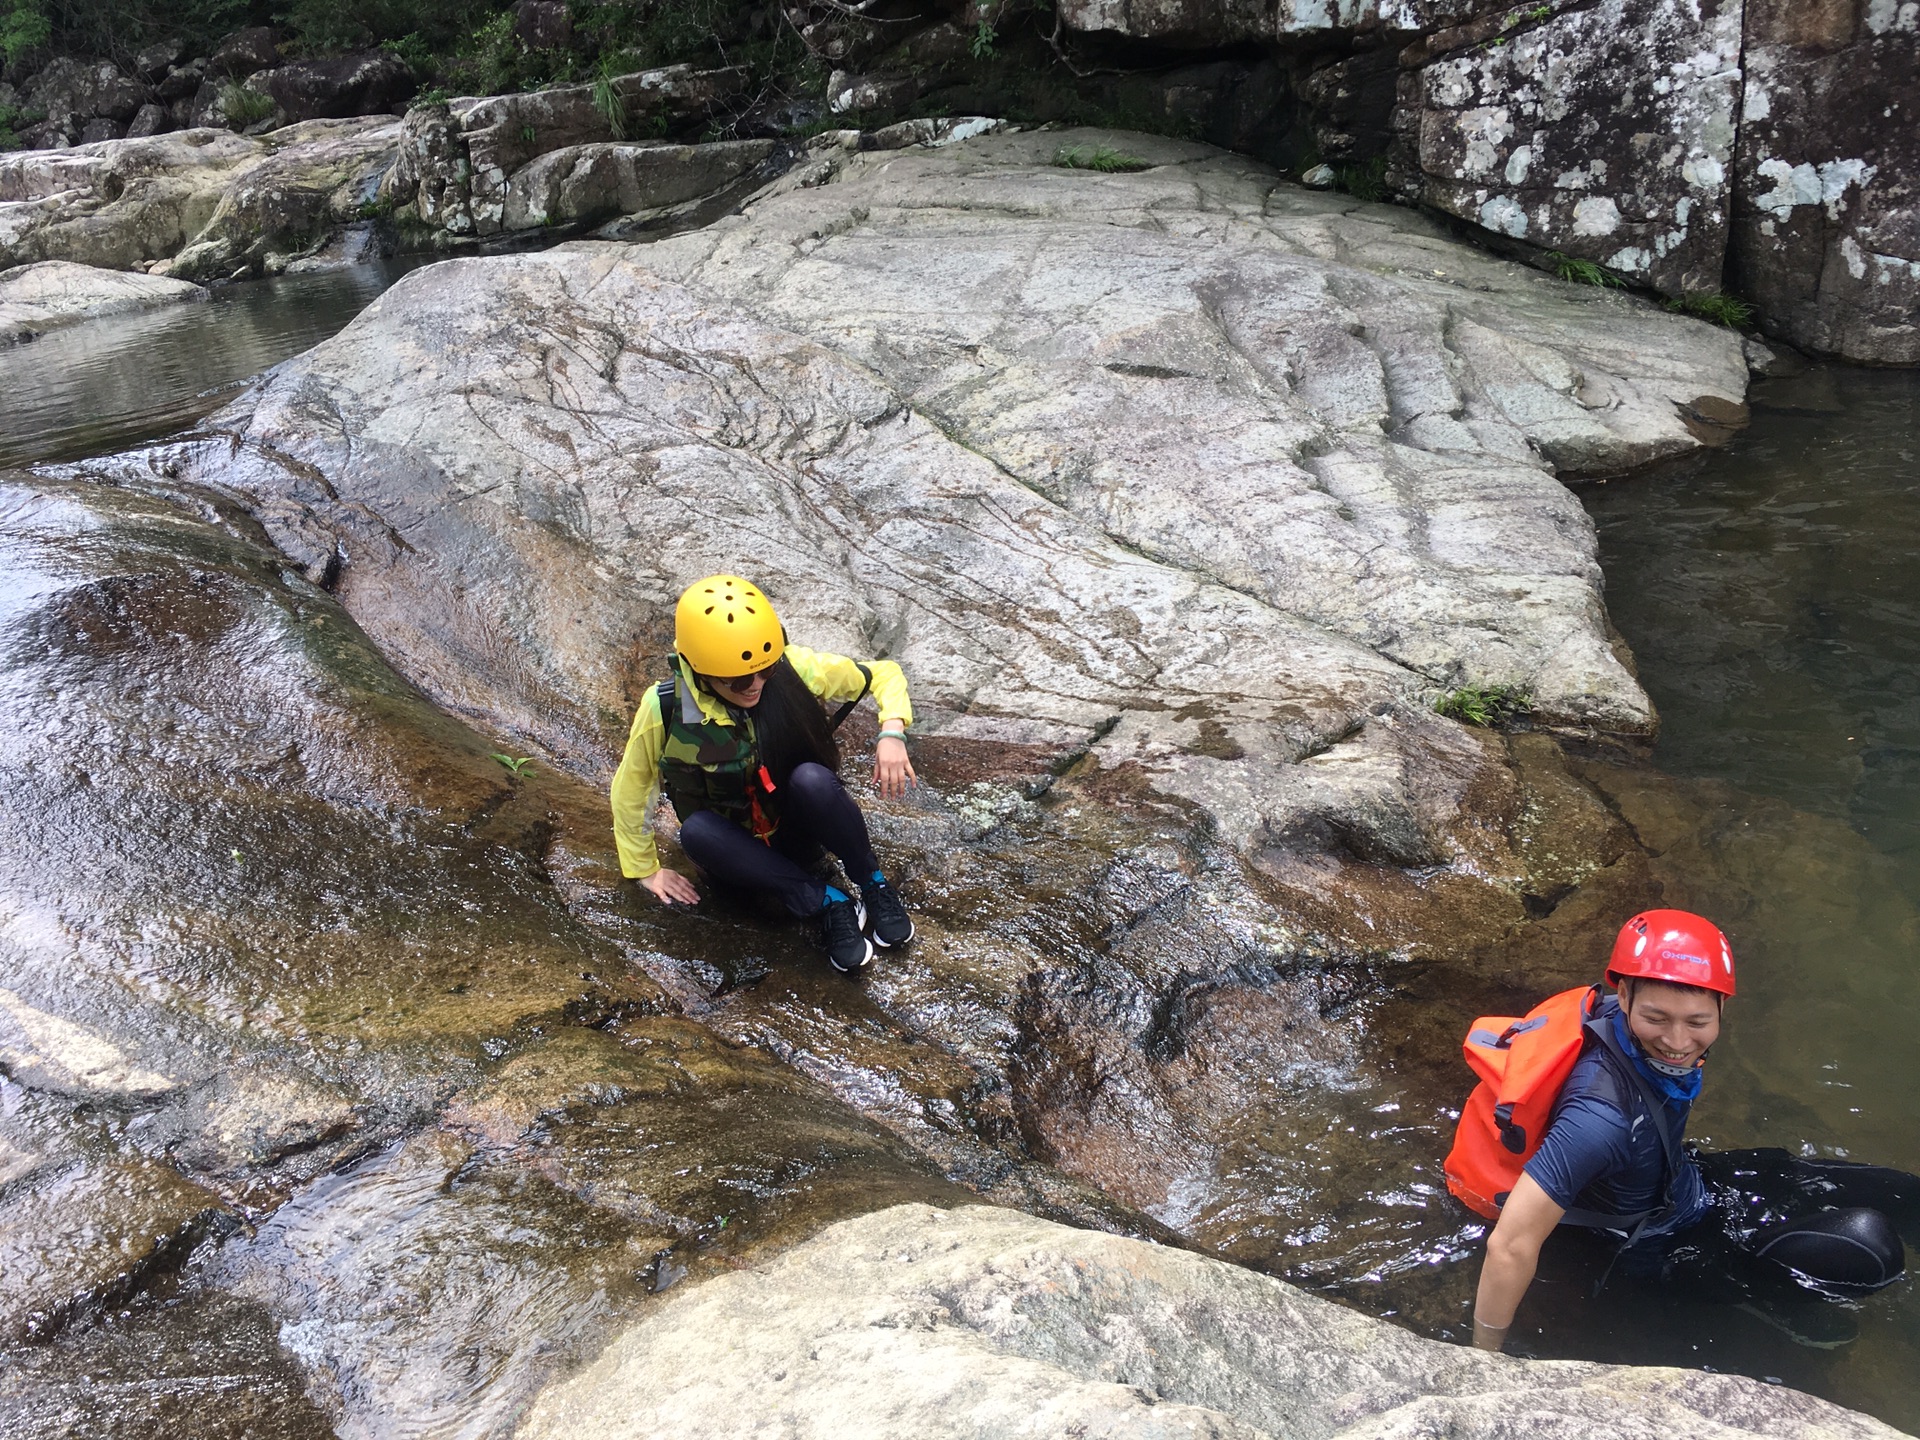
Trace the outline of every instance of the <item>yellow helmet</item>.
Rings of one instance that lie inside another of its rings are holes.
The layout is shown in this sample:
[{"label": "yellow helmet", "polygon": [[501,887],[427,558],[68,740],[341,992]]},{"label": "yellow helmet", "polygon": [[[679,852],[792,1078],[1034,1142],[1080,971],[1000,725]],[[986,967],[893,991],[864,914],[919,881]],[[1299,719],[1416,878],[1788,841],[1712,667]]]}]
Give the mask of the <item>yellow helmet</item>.
[{"label": "yellow helmet", "polygon": [[742,676],[767,668],[779,660],[785,649],[785,633],[770,603],[756,586],[739,576],[720,574],[701,579],[682,593],[675,611],[675,647],[697,673],[726,678]]}]

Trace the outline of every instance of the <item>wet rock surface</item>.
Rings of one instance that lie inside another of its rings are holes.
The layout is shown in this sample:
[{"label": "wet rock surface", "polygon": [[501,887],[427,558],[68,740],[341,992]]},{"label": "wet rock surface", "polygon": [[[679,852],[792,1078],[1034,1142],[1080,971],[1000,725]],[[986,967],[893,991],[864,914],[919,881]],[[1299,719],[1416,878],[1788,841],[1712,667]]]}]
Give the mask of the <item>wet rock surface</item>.
[{"label": "wet rock surface", "polygon": [[1898,1432],[1825,1403],[1740,1378],[1574,1364],[1535,1366],[1416,1338],[1237,1267],[1141,1242],[1057,1227],[1003,1210],[902,1206],[841,1224],[749,1274],[725,1277],[670,1303],[615,1340],[590,1368],[542,1396],[520,1433],[535,1438],[728,1433],[742,1414],[790,1436],[996,1436],[1073,1434],[1168,1437],[1514,1435],[1517,1417],[1530,1437],[1645,1436],[1893,1437]]},{"label": "wet rock surface", "polygon": [[[1566,717],[1644,728],[1645,702],[1606,642],[1588,529],[1540,457],[1621,463],[1698,444],[1675,402],[1741,393],[1737,342],[1619,297],[1587,297],[1455,246],[1404,213],[1302,194],[1201,147],[1087,133],[1068,143],[1158,145],[1150,171],[1110,177],[1052,165],[1052,135],[863,154],[830,145],[734,223],[646,248],[605,245],[428,268],[186,442],[0,483],[2,763],[0,1212],[10,1341],[0,1392],[10,1434],[114,1434],[192,1405],[201,1434],[386,1435],[409,1423],[505,1435],[550,1384],[689,1285],[756,1265],[844,1216],[981,1197],[1080,1225],[1194,1243],[1330,1285],[1372,1270],[1404,1276],[1405,1314],[1444,1332],[1458,1299],[1421,1281],[1477,1232],[1436,1188],[1464,1021],[1594,965],[1611,918],[1656,891],[1699,813],[1548,736],[1469,732],[1426,708],[1436,680],[1396,636],[1419,620],[1435,650],[1522,658],[1543,694],[1569,651],[1606,681],[1559,692]],[[614,870],[602,788],[635,699],[657,676],[679,582],[740,558],[741,535],[797,638],[904,660],[915,683],[923,790],[890,804],[857,787],[922,935],[858,987],[830,974],[804,930],[721,895],[684,914],[647,904]],[[1434,1347],[1397,1375],[1442,1391],[1398,1417],[1477,1426],[1516,1390],[1589,1393],[1544,1372]],[[1157,488],[1181,436],[1275,506],[1232,525]],[[1707,1403],[1791,1427],[1808,1401],[1694,1376],[1648,1411],[1680,1429]],[[1132,1425],[1144,1404],[957,1338],[947,1365],[1034,1375],[1094,1416]],[[1290,577],[1333,544],[1392,566],[1376,584]],[[1277,1290],[1246,1271],[1206,1271],[1266,1318]],[[1317,592],[1394,604],[1415,576],[1429,600],[1391,622]],[[1420,1343],[1339,1312],[1330,1320],[1390,1350]],[[1566,563],[1545,580],[1506,557],[1546,548]],[[1495,585],[1537,597],[1475,611]]]},{"label": "wet rock surface", "polygon": [[0,346],[30,340],[52,328],[93,318],[206,299],[206,291],[197,285],[165,278],[134,275],[61,261],[47,261],[0,272]]}]

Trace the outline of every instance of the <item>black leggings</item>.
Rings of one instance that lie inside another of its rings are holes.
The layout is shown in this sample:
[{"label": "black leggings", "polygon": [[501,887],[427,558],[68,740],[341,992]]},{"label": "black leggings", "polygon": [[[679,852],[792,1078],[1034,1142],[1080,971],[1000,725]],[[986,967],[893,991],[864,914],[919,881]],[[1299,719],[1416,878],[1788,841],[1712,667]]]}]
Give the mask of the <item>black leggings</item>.
[{"label": "black leggings", "polygon": [[1905,1268],[1901,1231],[1920,1229],[1920,1178],[1899,1170],[1850,1162],[1797,1159],[1781,1149],[1751,1149],[1694,1155],[1713,1205],[1706,1217],[1683,1232],[1621,1252],[1618,1274],[1684,1285],[1697,1298],[1750,1299],[1801,1293],[1843,1296],[1871,1293],[1898,1278]]},{"label": "black leggings", "polygon": [[823,847],[835,855],[855,884],[865,884],[878,867],[862,812],[834,773],[818,763],[800,763],[777,793],[779,824],[769,843],[754,838],[746,828],[714,811],[698,811],[681,819],[681,849],[716,883],[743,890],[772,892],[796,917],[817,914],[825,904],[825,883],[807,867],[816,862]]}]

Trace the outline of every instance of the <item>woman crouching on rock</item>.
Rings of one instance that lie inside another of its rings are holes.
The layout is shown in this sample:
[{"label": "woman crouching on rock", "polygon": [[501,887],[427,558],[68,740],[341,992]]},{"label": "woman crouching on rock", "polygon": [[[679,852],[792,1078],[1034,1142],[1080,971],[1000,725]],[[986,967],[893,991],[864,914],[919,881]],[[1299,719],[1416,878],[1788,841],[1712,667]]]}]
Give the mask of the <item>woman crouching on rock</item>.
[{"label": "woman crouching on rock", "polygon": [[[773,608],[756,586],[738,576],[714,575],[686,589],[677,604],[675,676],[648,691],[639,708],[610,794],[621,870],[666,904],[697,904],[700,894],[688,877],[659,865],[652,819],[663,789],[679,820],[681,848],[714,881],[738,890],[772,892],[795,916],[819,918],[829,963],[844,974],[861,972],[879,948],[901,947],[914,937],[914,924],[877,863],[862,812],[839,781],[838,723],[870,689],[881,716],[873,777],[882,796],[898,797],[916,778],[903,741],[911,710],[904,674],[891,660],[862,662],[789,644]],[[819,878],[811,869],[824,848],[838,858],[859,898]],[[830,721],[821,701],[844,702]]]}]

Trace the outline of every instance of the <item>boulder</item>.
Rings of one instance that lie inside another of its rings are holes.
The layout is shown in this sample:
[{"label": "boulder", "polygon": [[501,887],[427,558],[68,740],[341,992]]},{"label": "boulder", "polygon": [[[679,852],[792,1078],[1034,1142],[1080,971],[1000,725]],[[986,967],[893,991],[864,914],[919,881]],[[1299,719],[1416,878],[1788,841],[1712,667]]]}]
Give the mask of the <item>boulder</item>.
[{"label": "boulder", "polygon": [[[734,221],[630,251],[594,248],[436,267],[406,278],[350,333],[277,370],[222,423],[327,476],[327,493],[288,487],[293,470],[218,482],[262,489],[263,521],[299,554],[324,532],[355,557],[340,591],[372,633],[438,696],[592,766],[617,749],[640,679],[622,658],[658,644],[661,598],[777,513],[795,538],[760,561],[796,632],[862,651],[882,637],[915,675],[923,726],[959,739],[1079,747],[1215,814],[1223,835],[1254,849],[1296,832],[1403,863],[1439,863],[1454,800],[1426,795],[1410,757],[1452,745],[1423,719],[1379,719],[1427,689],[1470,679],[1531,686],[1545,715],[1643,733],[1653,716],[1607,634],[1589,523],[1549,467],[1606,472],[1697,447],[1680,407],[1710,393],[1736,403],[1748,374],[1738,338],[1615,294],[1581,291],[1462,246],[1410,212],[1296,191],[1255,163],[1152,136],[1068,131],[836,157],[826,180],[796,171]],[[361,515],[436,515],[444,540],[410,532],[405,551],[360,534]],[[1135,153],[1154,169],[1112,176],[1051,163],[1074,144]],[[562,357],[527,339],[527,316],[593,341],[593,359]],[[566,532],[567,615],[546,614],[554,523]],[[482,448],[440,426],[457,392],[490,438]],[[980,607],[1032,616],[1018,634],[982,644]],[[678,367],[718,363],[747,377],[716,389]],[[564,453],[565,497],[524,488]],[[627,509],[635,466],[651,475],[645,509]],[[225,474],[224,446],[181,459]],[[974,529],[983,513],[1007,517],[990,546]],[[494,497],[478,511],[454,499],[476,489]]]},{"label": "boulder", "polygon": [[154,99],[170,103],[194,96],[206,79],[206,62],[202,60],[170,69],[165,77],[153,86]]},{"label": "boulder", "polygon": [[222,131],[202,129],[148,138],[111,141],[74,150],[0,156],[0,268],[51,258],[122,270],[171,256],[205,227],[235,174],[264,155],[261,143]]},{"label": "boulder", "polygon": [[[509,180],[522,166],[541,155],[580,144],[621,140],[649,128],[708,113],[740,93],[747,80],[746,71],[737,68],[702,72],[679,65],[615,77],[603,87],[583,85],[455,103],[452,110],[465,135],[471,169],[471,214],[477,234],[494,234],[502,228]],[[603,108],[597,92],[611,107]]]},{"label": "boulder", "polygon": [[404,120],[393,163],[380,182],[380,198],[394,208],[407,207],[422,225],[456,236],[470,234],[474,228],[470,207],[470,162],[462,130],[446,105],[411,108]]},{"label": "boulder", "polygon": [[1779,0],[1749,0],[1745,8],[1746,74],[1738,157],[1739,184],[1731,251],[1735,291],[1755,303],[1763,327],[1797,345],[1871,363],[1920,364],[1920,130],[1911,119],[1920,113],[1920,26],[1911,10],[1888,5],[1798,5]]},{"label": "boulder", "polygon": [[1323,43],[1330,38],[1409,35],[1492,7],[1487,0],[1352,0],[1333,6],[1321,0],[1280,0],[1270,5],[1243,4],[1232,0],[1062,0],[1058,12],[1067,28],[1083,32],[1104,32],[1132,38],[1162,40],[1184,47],[1215,47],[1258,41]]},{"label": "boulder", "polygon": [[25,86],[22,97],[23,108],[43,112],[50,118],[74,117],[83,122],[96,117],[126,123],[149,97],[145,86],[106,61],[89,62],[61,56],[50,63]]},{"label": "boulder", "polygon": [[81,320],[206,298],[206,292],[197,285],[169,279],[106,270],[64,261],[47,261],[0,272],[0,346],[32,338],[53,328]]},{"label": "boulder", "polygon": [[230,176],[205,224],[158,272],[185,279],[225,278],[242,266],[254,271],[270,254],[297,255],[316,250],[341,226],[357,218],[363,207],[373,202],[400,135],[401,121],[385,116],[303,122],[276,130],[264,140],[258,160]]},{"label": "boulder", "polygon": [[564,0],[519,0],[512,6],[514,35],[528,49],[557,49],[569,45],[574,37],[571,11]]},{"label": "boulder", "polygon": [[924,78],[910,72],[859,74],[836,70],[830,75],[827,87],[828,108],[834,113],[863,112],[895,113],[917,99],[926,87]]},{"label": "boulder", "polygon": [[168,109],[161,105],[151,102],[142,106],[127,129],[126,138],[142,138],[163,133],[174,128],[173,119]]},{"label": "boulder", "polygon": [[1404,170],[1395,178],[1403,194],[1505,236],[1597,262],[1631,280],[1673,296],[1720,291],[1733,179],[1733,150],[1741,91],[1741,5],[1733,0],[1603,0],[1562,10],[1504,11],[1429,36],[1409,49],[1396,124],[1404,138]]},{"label": "boulder", "polygon": [[410,67],[396,56],[383,50],[333,59],[307,60],[256,72],[246,80],[247,88],[269,96],[275,103],[281,124],[324,118],[340,118],[386,113],[412,95],[417,87]]},{"label": "boulder", "polygon": [[184,60],[188,52],[184,43],[177,39],[155,42],[136,53],[134,68],[141,78],[150,83],[158,82]]},{"label": "boulder", "polygon": [[761,166],[774,149],[771,140],[751,140],[694,145],[648,144],[605,144],[571,147],[539,157],[510,178],[501,227],[509,231],[592,221],[612,216],[630,216],[680,205],[715,193]]},{"label": "boulder", "polygon": [[96,118],[87,122],[82,126],[77,143],[88,144],[123,138],[128,127],[122,123],[103,118]]},{"label": "boulder", "polygon": [[230,35],[216,48],[208,61],[209,73],[229,77],[242,77],[280,64],[277,33],[270,27],[247,27]]},{"label": "boulder", "polygon": [[755,1271],[722,1277],[673,1297],[621,1333],[590,1366],[542,1394],[516,1433],[524,1440],[642,1440],[643,1436],[736,1434],[741,1415],[791,1440],[914,1435],[931,1440],[978,1440],[1011,1435],[1096,1435],[1129,1440],[1408,1437],[1658,1440],[1677,1434],[1714,1440],[1899,1440],[1890,1426],[1784,1387],[1702,1371],[1517,1360],[1417,1337],[1271,1278],[1214,1259],[975,1205],[945,1210],[911,1203],[839,1223]]}]

